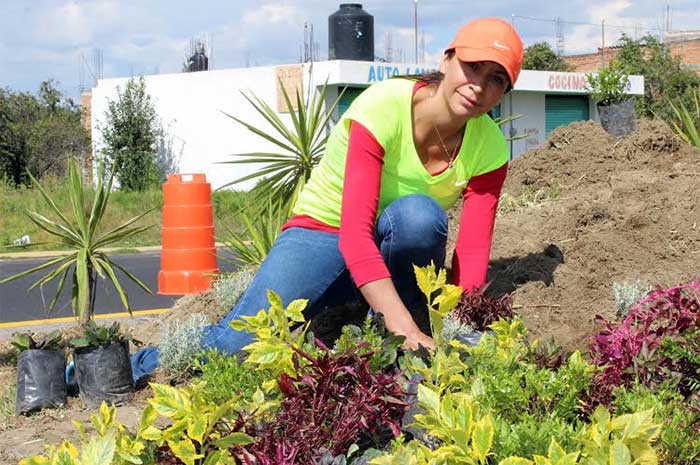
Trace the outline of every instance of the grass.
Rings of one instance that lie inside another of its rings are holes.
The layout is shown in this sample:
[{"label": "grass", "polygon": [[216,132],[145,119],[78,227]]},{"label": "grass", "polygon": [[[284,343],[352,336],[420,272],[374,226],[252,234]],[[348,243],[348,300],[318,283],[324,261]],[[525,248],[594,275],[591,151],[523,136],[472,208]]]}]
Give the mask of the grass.
[{"label": "grass", "polygon": [[[55,220],[55,216],[50,210],[37,190],[25,187],[14,188],[0,180],[0,250],[10,252],[26,250],[59,250],[63,248],[60,244],[48,244],[54,239],[30,221],[25,212],[30,209]],[[117,191],[112,193],[100,230],[107,231],[152,208],[156,209],[140,221],[142,225],[152,224],[152,228],[138,236],[128,239],[116,245],[122,249],[131,249],[142,246],[156,246],[161,244],[161,225],[162,190],[154,189],[143,192],[127,192]],[[226,231],[225,226],[239,232],[243,226],[238,224],[236,212],[249,200],[246,192],[228,191],[216,191],[212,196],[215,219],[216,241],[222,241]],[[70,207],[68,188],[64,179],[42,179],[42,184],[60,209],[67,212]],[[31,247],[6,247],[12,245],[14,240],[28,234],[32,244],[39,244]]]},{"label": "grass", "polygon": [[15,413],[16,389],[15,383],[12,383],[6,387],[4,391],[0,396],[0,429],[5,428]]},{"label": "grass", "polygon": [[502,194],[499,202],[498,211],[498,215],[502,215],[521,210],[538,206],[551,201],[555,201],[560,198],[561,190],[560,185],[556,182],[541,188],[533,186],[525,186],[519,196],[513,196],[507,193]]}]

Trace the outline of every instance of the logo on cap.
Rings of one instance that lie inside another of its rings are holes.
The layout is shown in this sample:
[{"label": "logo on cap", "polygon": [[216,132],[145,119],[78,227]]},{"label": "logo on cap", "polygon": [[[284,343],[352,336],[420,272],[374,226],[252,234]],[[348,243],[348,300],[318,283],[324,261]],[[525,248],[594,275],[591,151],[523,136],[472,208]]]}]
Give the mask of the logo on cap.
[{"label": "logo on cap", "polygon": [[493,42],[493,46],[497,48],[506,50],[510,50],[510,46],[509,48],[508,46],[503,44],[497,40]]}]

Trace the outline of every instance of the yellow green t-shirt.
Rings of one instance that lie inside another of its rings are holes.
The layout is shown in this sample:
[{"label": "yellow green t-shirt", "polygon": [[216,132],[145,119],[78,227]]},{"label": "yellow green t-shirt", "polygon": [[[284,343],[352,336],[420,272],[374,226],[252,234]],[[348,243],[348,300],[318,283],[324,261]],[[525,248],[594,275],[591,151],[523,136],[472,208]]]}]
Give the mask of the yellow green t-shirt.
[{"label": "yellow green t-shirt", "polygon": [[293,210],[293,215],[306,215],[334,227],[339,227],[350,122],[354,120],[364,126],[374,137],[384,150],[381,184],[377,217],[393,201],[404,196],[417,193],[430,196],[447,211],[462,194],[470,178],[492,171],[500,167],[509,160],[509,147],[499,128],[487,114],[468,120],[461,147],[452,166],[434,176],[425,169],[415,148],[413,140],[412,118],[413,80],[397,78],[380,82],[369,87],[356,98],[330,134],[324,155],[318,166],[313,170],[309,180],[302,190]]}]

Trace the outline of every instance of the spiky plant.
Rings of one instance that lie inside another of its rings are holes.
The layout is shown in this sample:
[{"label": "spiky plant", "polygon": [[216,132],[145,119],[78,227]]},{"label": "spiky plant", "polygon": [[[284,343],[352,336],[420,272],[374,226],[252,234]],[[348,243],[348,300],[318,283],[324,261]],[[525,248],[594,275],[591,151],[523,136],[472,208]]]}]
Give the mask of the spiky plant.
[{"label": "spiky plant", "polygon": [[103,182],[104,174],[104,166],[100,162],[94,199],[91,206],[86,206],[86,196],[77,159],[70,159],[68,175],[70,204],[70,213],[64,213],[32,174],[28,173],[33,185],[58,219],[53,220],[36,212],[28,211],[27,215],[34,224],[56,238],[55,243],[71,250],[69,254],[49,260],[42,264],[2,280],[2,284],[53,267],[53,269],[29,287],[28,291],[45,284],[55,279],[59,279],[57,290],[49,306],[49,313],[53,310],[62,291],[68,277],[72,278],[72,295],[71,304],[74,314],[82,326],[91,320],[94,314],[95,292],[98,275],[101,279],[109,279],[117,291],[125,310],[131,313],[127,295],[117,277],[115,271],[117,269],[148,293],[152,293],[148,287],[129,271],[112,261],[102,249],[147,230],[152,226],[131,226],[149,213],[151,209],[111,230],[103,233],[98,230],[109,201],[115,170],[113,168],[105,186]]}]

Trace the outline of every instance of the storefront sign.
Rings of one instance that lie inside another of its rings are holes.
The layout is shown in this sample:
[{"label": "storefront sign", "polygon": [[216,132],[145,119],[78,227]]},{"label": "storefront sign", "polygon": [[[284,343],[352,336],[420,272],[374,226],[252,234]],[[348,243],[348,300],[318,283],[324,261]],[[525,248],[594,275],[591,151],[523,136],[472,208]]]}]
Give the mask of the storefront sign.
[{"label": "storefront sign", "polygon": [[[548,73],[546,80],[546,86],[547,90],[562,91],[576,91],[585,92],[589,91],[587,74],[577,73]],[[628,79],[625,88],[625,92],[630,92],[632,89],[631,79]]]},{"label": "storefront sign", "polygon": [[369,69],[367,82],[375,82],[384,80],[396,76],[402,75],[423,74],[429,71],[425,68],[419,67],[413,67],[400,68],[396,66],[370,65]]},{"label": "storefront sign", "polygon": [[586,75],[574,73],[550,73],[547,78],[547,89],[551,90],[568,91],[566,90],[582,91],[586,91],[588,86]]}]

